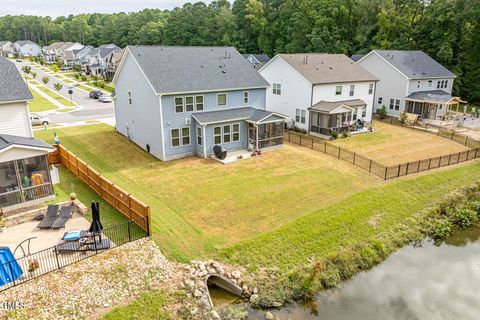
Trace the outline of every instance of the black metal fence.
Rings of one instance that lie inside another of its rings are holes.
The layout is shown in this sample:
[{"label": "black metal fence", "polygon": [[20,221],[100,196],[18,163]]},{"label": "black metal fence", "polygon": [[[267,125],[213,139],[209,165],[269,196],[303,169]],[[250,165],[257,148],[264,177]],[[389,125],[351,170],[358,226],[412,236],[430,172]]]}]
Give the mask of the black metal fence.
[{"label": "black metal fence", "polygon": [[79,240],[66,242],[54,246],[8,262],[0,265],[0,276],[5,284],[0,287],[1,292],[33,279],[90,257],[117,247],[130,242],[149,236],[147,229],[142,227],[148,226],[148,218],[144,218],[134,221],[130,220],[104,229],[100,235],[83,234]]},{"label": "black metal fence", "polygon": [[286,132],[285,140],[292,143],[318,151],[325,153],[338,159],[348,162],[380,177],[385,180],[396,178],[407,175],[417,173],[472,160],[480,158],[480,148],[473,149],[457,153],[410,162],[400,164],[396,165],[386,166],[375,161],[360,154],[344,148],[331,144],[324,140],[291,131]]}]

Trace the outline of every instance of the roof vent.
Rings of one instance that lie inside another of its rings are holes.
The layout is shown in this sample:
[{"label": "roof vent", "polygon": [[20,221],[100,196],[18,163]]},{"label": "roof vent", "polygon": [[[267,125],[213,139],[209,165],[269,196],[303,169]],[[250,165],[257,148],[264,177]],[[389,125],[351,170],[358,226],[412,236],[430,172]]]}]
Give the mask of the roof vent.
[{"label": "roof vent", "polygon": [[226,72],[227,71],[223,69],[222,72],[223,73],[225,74]]},{"label": "roof vent", "polygon": [[305,56],[303,60],[304,64],[308,64],[308,56],[309,55]]},{"label": "roof vent", "polygon": [[329,69],[332,70],[333,70],[333,67],[329,66]]}]

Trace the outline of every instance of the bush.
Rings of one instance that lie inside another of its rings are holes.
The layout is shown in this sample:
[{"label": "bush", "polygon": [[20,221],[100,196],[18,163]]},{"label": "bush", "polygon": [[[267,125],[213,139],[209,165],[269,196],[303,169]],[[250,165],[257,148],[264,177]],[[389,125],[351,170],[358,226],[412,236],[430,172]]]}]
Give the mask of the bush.
[{"label": "bush", "polygon": [[401,123],[405,123],[405,121],[406,121],[408,117],[406,112],[401,112],[399,118],[399,119]]},{"label": "bush", "polygon": [[337,139],[339,135],[338,131],[333,130],[332,129],[330,134],[331,134],[332,141],[333,140]]},{"label": "bush", "polygon": [[323,287],[327,289],[336,287],[340,282],[341,278],[338,270],[334,269],[329,269],[331,270],[327,270],[320,275],[320,282]]},{"label": "bush", "polygon": [[95,85],[103,89],[105,86],[105,82],[103,81],[95,81]]},{"label": "bush", "polygon": [[349,131],[348,130],[344,130],[342,133],[342,137],[344,138],[348,138],[350,135]]},{"label": "bush", "polygon": [[436,219],[431,226],[430,235],[434,240],[442,240],[444,239],[451,234],[453,225],[452,224],[449,220],[445,219]]},{"label": "bush", "polygon": [[82,81],[86,81],[87,80],[87,76],[83,74],[82,73],[81,78]]},{"label": "bush", "polygon": [[42,81],[45,85],[46,84],[50,81],[50,78],[46,76],[45,75],[42,79]]},{"label": "bush", "polygon": [[380,119],[384,119],[387,115],[387,110],[385,105],[382,105],[381,110],[380,108],[379,113]]},{"label": "bush", "polygon": [[452,216],[452,220],[454,224],[458,227],[462,229],[470,227],[479,220],[477,212],[467,207],[462,207],[464,208],[455,208],[453,211]]},{"label": "bush", "polygon": [[82,77],[81,76],[79,73],[75,73],[74,76],[75,79],[78,80]]}]

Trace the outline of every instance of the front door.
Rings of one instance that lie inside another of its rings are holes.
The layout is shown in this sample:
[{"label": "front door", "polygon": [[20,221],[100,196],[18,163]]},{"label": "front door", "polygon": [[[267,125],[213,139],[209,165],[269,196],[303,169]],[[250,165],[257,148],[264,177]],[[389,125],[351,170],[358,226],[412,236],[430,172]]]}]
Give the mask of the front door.
[{"label": "front door", "polygon": [[253,125],[249,125],[248,132],[248,144],[253,146],[253,148],[256,148],[256,129]]}]

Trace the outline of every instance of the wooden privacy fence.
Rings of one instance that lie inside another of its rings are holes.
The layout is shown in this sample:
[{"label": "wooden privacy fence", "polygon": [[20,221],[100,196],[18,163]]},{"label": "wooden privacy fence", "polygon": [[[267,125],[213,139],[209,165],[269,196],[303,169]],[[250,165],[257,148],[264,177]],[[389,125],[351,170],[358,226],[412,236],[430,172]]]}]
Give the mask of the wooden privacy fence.
[{"label": "wooden privacy fence", "polygon": [[151,224],[150,207],[145,204],[126,191],[117,186],[112,182],[103,176],[81,159],[61,145],[55,145],[56,151],[49,154],[49,164],[61,163],[76,175],[106,201],[130,220],[134,222],[151,236]]},{"label": "wooden privacy fence", "polygon": [[390,166],[386,166],[377,162],[358,153],[352,151],[332,144],[320,139],[303,135],[292,131],[285,132],[285,139],[289,142],[318,151],[322,152],[341,160],[351,163],[376,175],[385,180],[396,178],[407,175],[435,169],[468,161],[480,158],[480,148],[473,149],[457,153],[410,162]]}]

